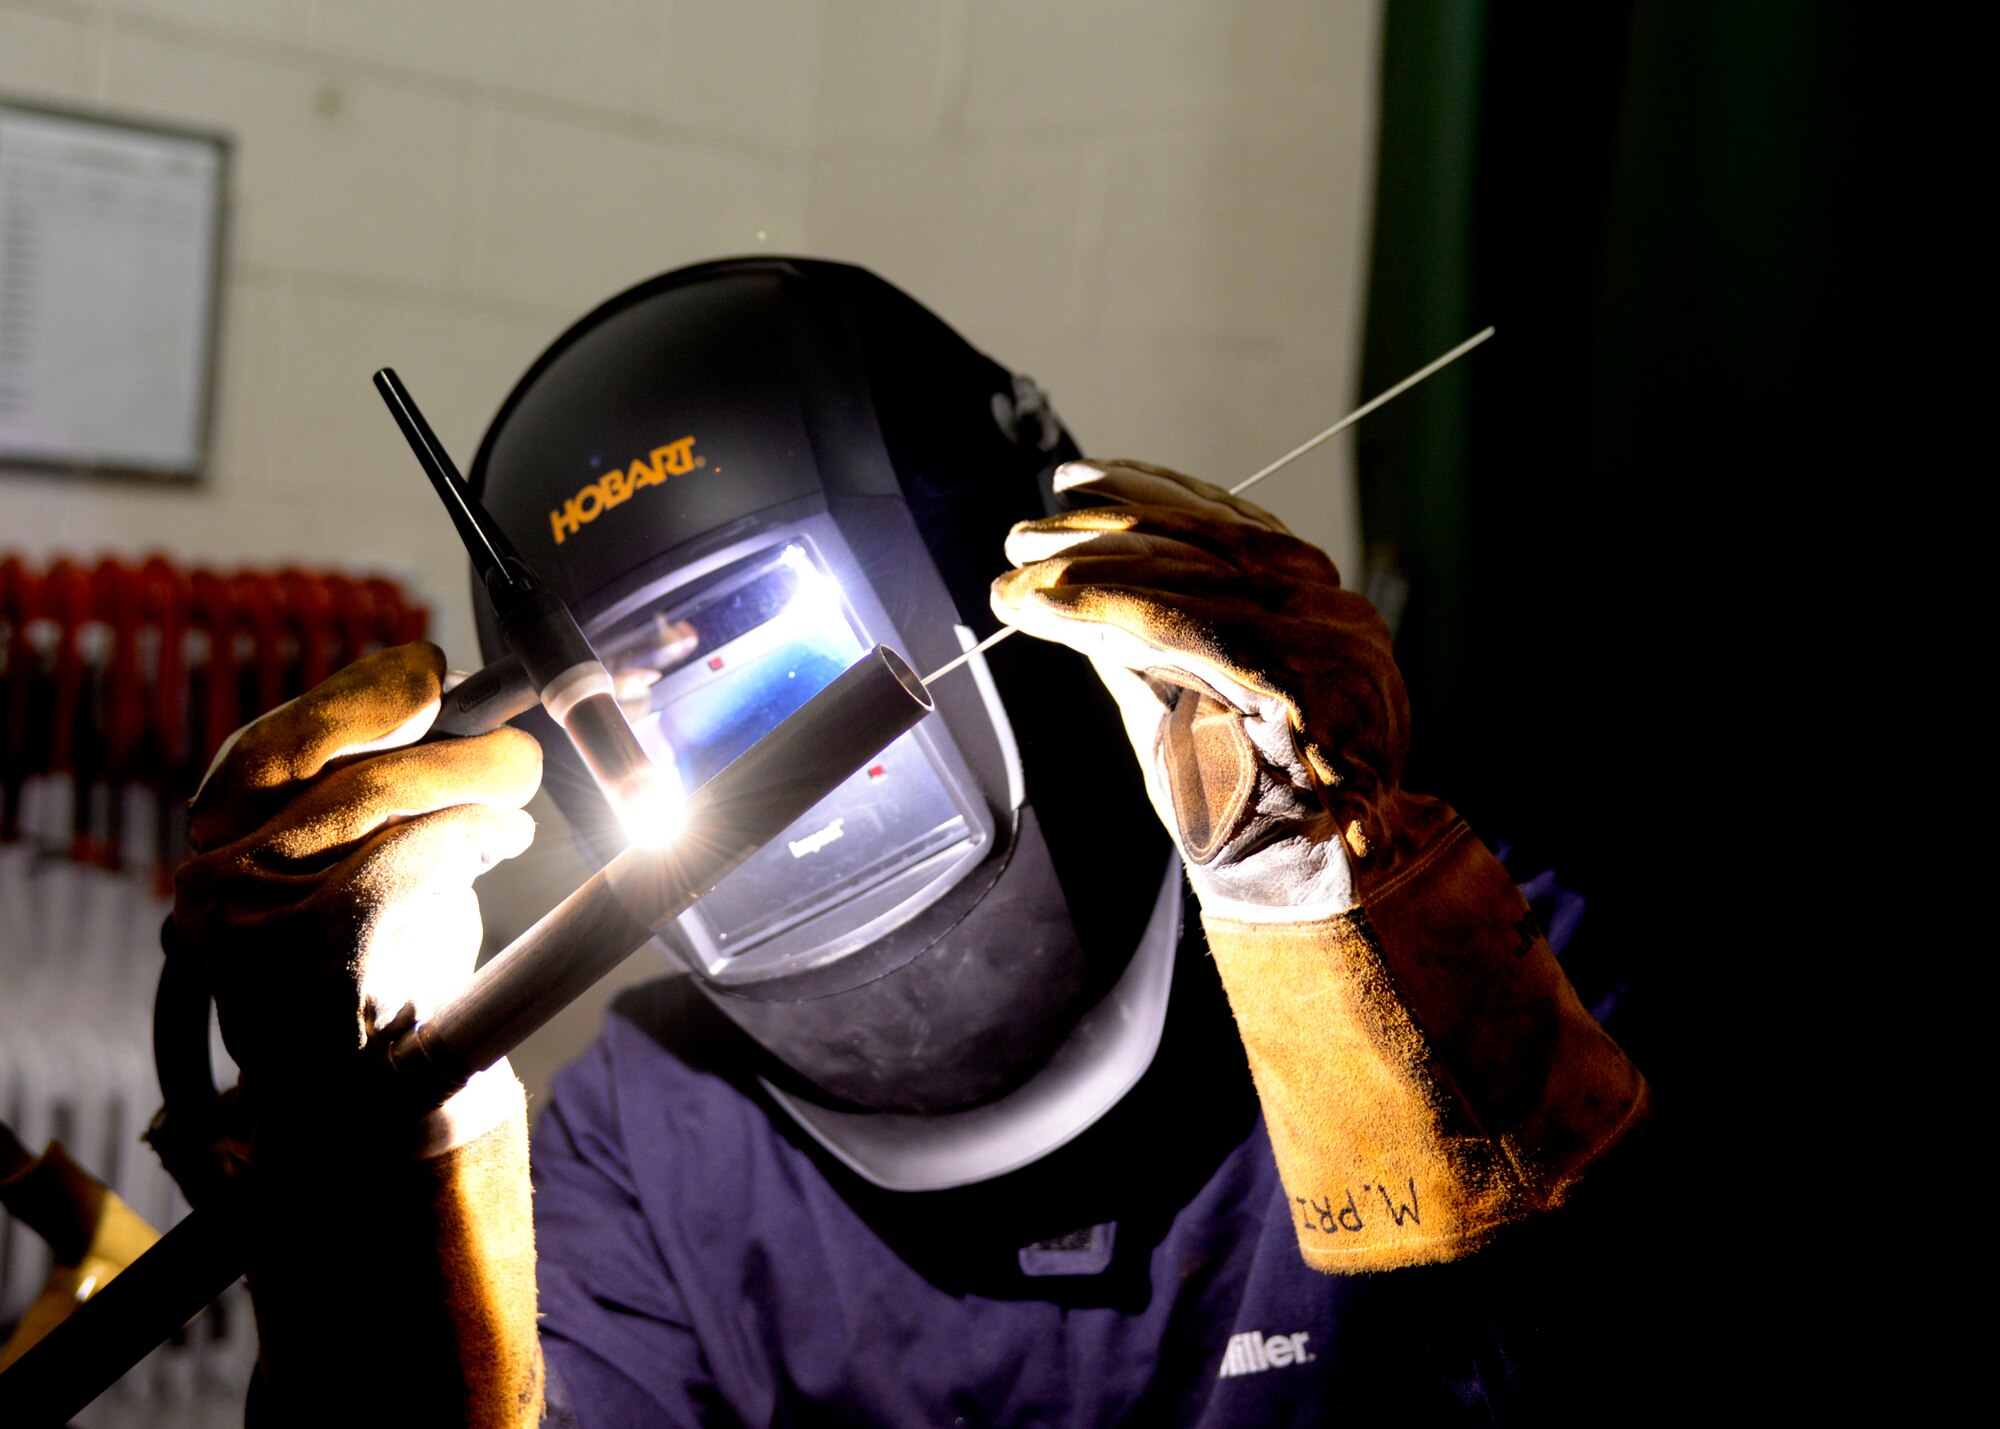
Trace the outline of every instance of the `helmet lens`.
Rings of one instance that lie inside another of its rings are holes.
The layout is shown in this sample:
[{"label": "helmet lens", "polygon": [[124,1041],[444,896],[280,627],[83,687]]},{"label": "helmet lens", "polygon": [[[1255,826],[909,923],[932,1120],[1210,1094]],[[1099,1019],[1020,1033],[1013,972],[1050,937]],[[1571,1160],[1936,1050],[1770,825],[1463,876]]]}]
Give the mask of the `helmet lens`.
[{"label": "helmet lens", "polygon": [[[725,568],[693,590],[675,590],[594,636],[633,729],[663,777],[683,795],[704,783],[844,671],[875,642],[857,618],[808,536],[799,532]],[[807,919],[820,917],[925,864],[966,852],[983,841],[945,767],[914,732],[901,737],[714,889],[682,921],[683,930],[711,974]]]}]

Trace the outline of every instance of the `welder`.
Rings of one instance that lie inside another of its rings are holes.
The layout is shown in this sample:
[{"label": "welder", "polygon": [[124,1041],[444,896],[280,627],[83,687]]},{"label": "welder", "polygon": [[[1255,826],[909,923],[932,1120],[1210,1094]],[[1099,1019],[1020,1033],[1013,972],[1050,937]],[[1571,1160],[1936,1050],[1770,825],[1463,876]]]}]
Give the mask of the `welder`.
[{"label": "welder", "polygon": [[529,1147],[522,1089],[502,1063],[416,1126],[366,1116],[339,1095],[353,1063],[467,976],[481,935],[473,879],[530,844],[525,803],[542,780],[598,858],[629,836],[540,712],[478,738],[421,742],[447,672],[432,646],[382,650],[249,728],[222,754],[198,795],[173,918],[214,986],[225,1039],[243,1070],[232,1164],[252,1189],[253,1287],[262,1345],[254,1423],[368,1415],[415,1423],[797,1422],[914,1423],[1304,1422],[1354,1408],[1495,1422],[1571,1403],[1609,1307],[1580,1301],[1606,1254],[1604,1207],[1649,1102],[1645,1081],[1576,995],[1527,896],[1448,805],[1401,788],[1411,718],[1383,621],[1272,514],[1203,482],[1143,463],[1084,461],[1044,396],[884,281],[838,263],[756,258],[681,269],[615,298],[565,333],[520,382],[486,435],[469,480],[527,559],[577,615],[663,778],[692,790],[877,641],[934,670],[1006,622],[1024,631],[932,686],[937,708],[660,936],[669,975],[622,997],[595,1048],[558,1077]]}]

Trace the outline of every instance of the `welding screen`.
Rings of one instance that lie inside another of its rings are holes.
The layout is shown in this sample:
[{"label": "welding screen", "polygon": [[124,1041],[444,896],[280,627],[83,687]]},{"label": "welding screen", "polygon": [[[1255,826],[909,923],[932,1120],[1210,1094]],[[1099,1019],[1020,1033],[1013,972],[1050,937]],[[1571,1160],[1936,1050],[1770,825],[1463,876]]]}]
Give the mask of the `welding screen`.
[{"label": "welding screen", "polygon": [[[732,567],[692,595],[654,607],[598,642],[636,734],[654,762],[686,792],[705,782],[861,657],[869,646],[841,600],[838,587],[804,537],[796,537]],[[693,910],[715,952],[731,957],[976,836],[948,785],[946,772],[915,734],[905,734],[721,883]]]}]

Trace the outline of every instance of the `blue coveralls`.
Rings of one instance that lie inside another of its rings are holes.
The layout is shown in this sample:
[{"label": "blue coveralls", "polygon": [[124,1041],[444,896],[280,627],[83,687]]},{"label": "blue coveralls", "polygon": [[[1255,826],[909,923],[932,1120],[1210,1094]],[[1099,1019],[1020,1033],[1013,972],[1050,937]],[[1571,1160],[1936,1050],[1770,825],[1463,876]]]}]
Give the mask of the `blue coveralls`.
[{"label": "blue coveralls", "polygon": [[[1034,1167],[965,1191],[896,1195],[867,1186],[805,1139],[763,1095],[692,993],[663,984],[626,1001],[590,1053],[559,1076],[532,1145],[543,1336],[554,1419],[586,1425],[841,1423],[879,1425],[1303,1424],[1343,1422],[1364,1411],[1371,1425],[1537,1423],[1630,1417],[1643,1390],[1620,1359],[1631,1329],[1630,1220],[1613,1193],[1516,1232],[1459,1264],[1362,1276],[1328,1276],[1306,1268],[1228,1012],[1191,915],[1162,1049],[1145,1081],[1099,1126]],[[1560,954],[1572,938],[1578,902],[1545,878],[1523,885]]]}]

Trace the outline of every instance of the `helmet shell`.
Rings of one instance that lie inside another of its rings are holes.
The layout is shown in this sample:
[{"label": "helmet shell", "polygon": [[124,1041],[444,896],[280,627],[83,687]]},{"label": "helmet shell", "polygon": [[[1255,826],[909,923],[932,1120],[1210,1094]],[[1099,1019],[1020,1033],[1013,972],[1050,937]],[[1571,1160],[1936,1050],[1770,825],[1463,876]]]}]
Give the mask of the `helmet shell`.
[{"label": "helmet shell", "polygon": [[[522,378],[488,430],[468,478],[540,579],[569,604],[592,639],[776,532],[813,531],[833,576],[917,670],[933,670],[997,627],[986,600],[1009,524],[1053,510],[1049,476],[1076,448],[1028,383],[986,357],[909,296],[858,267],[806,259],[743,258],[676,270],[613,298],[565,332]],[[830,1104],[909,1113],[947,1112],[999,1098],[1029,1079],[1125,970],[1155,905],[1170,847],[1150,811],[1114,705],[1081,656],[1025,638],[994,647],[979,675],[939,681],[932,737],[985,837],[964,868],[890,906],[802,923],[783,957],[705,960],[692,932],[669,930],[661,941],[719,1007]],[[548,750],[547,787],[600,859],[623,845],[600,795],[540,710],[523,717]],[[490,659],[501,651],[490,608],[474,594],[483,645]]]}]

